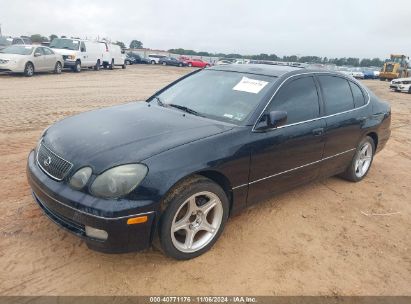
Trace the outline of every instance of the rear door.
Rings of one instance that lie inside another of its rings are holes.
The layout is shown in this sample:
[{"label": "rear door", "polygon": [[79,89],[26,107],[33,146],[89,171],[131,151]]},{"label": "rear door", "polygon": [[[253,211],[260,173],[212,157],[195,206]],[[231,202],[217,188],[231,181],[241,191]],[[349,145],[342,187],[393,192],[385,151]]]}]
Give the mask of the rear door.
[{"label": "rear door", "polygon": [[45,70],[49,71],[53,71],[55,67],[56,61],[56,57],[54,53],[54,52],[47,48],[43,47],[42,48],[44,55]]},{"label": "rear door", "polygon": [[366,104],[368,100],[368,95],[356,84],[352,81],[340,76],[323,74],[317,74],[324,102],[325,120],[326,124],[325,133],[325,143],[323,167],[320,173],[325,176],[330,176],[344,171],[353,157],[356,148],[362,136],[364,123],[365,123],[368,111]]},{"label": "rear door", "polygon": [[274,193],[279,193],[296,186],[315,179],[318,175],[324,147],[324,140],[323,131],[326,123],[321,117],[321,109],[319,89],[313,75],[295,76],[285,82],[280,88],[272,101],[265,110],[264,114],[274,111],[287,111],[287,120],[286,124],[268,131],[252,134],[253,138],[249,183],[248,203],[252,204]]}]

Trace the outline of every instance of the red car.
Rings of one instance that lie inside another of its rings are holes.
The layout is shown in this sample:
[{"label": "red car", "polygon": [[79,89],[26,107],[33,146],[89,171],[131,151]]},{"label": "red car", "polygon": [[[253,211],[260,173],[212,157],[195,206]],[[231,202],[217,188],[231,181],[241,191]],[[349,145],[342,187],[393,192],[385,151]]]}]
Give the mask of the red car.
[{"label": "red car", "polygon": [[210,67],[211,65],[211,64],[205,61],[203,61],[200,59],[191,59],[187,57],[182,56],[182,57],[178,58],[183,61],[190,67],[197,67],[201,68]]}]

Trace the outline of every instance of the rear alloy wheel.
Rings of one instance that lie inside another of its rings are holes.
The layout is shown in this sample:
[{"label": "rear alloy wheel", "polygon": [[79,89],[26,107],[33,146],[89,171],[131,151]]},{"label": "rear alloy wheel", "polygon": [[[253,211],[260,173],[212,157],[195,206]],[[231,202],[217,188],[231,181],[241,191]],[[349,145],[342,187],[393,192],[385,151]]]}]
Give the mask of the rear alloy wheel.
[{"label": "rear alloy wheel", "polygon": [[182,63],[178,63],[180,64],[177,66],[182,67],[183,66]]},{"label": "rear alloy wheel", "polygon": [[209,179],[201,177],[195,177],[190,180],[181,187],[172,192],[174,196],[166,199],[169,203],[161,218],[159,231],[160,245],[165,254],[171,257],[181,260],[191,259],[200,255],[209,250],[217,240],[221,234],[228,217],[229,205],[227,197],[222,188]]},{"label": "rear alloy wheel", "polygon": [[94,65],[94,70],[97,71],[101,70],[100,69],[100,64],[101,66],[100,61],[101,60],[97,60],[97,62],[95,66]]},{"label": "rear alloy wheel", "polygon": [[56,62],[55,68],[54,69],[54,73],[57,74],[61,74],[62,70],[62,64],[60,62]]},{"label": "rear alloy wheel", "polygon": [[151,64],[155,65],[153,64],[155,64],[157,63],[153,60],[152,59]]},{"label": "rear alloy wheel", "polygon": [[164,66],[168,64],[166,62],[162,62],[162,66],[163,64]]},{"label": "rear alloy wheel", "polygon": [[29,63],[26,63],[24,71],[24,75],[27,77],[32,77],[34,74],[34,67],[32,63],[28,62]]},{"label": "rear alloy wheel", "polygon": [[346,179],[350,181],[357,182],[363,179],[368,173],[372,163],[375,150],[375,146],[374,141],[371,137],[367,136],[360,142],[357,148],[356,152],[349,166],[345,172],[341,176]]},{"label": "rear alloy wheel", "polygon": [[188,63],[188,66],[191,67],[192,67],[192,63]]}]

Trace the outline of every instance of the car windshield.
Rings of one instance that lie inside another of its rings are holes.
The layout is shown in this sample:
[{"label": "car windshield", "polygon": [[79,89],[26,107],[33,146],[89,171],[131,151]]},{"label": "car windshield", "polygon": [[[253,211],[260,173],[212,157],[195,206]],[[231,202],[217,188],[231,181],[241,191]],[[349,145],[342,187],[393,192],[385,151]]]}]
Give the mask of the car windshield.
[{"label": "car windshield", "polygon": [[219,120],[240,124],[247,118],[261,101],[277,79],[276,77],[252,74],[234,72],[210,70],[203,70],[178,82],[163,92],[156,96],[160,105],[174,107],[195,114]]},{"label": "car windshield", "polygon": [[61,39],[55,38],[57,39],[53,39],[53,40],[50,44],[50,48],[64,49],[73,50],[78,50],[80,45],[79,41],[70,39]]},{"label": "car windshield", "polygon": [[0,50],[0,53],[10,54],[25,55],[29,55],[32,53],[33,49],[33,47],[29,46],[17,45],[13,45]]}]

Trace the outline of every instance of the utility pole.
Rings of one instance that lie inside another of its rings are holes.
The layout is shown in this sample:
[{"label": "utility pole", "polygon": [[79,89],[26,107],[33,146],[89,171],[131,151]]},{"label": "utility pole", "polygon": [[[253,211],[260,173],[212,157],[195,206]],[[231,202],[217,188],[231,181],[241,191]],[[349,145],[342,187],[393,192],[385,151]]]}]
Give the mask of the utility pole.
[{"label": "utility pole", "polygon": [[0,25],[0,38],[2,36],[1,23]]}]

